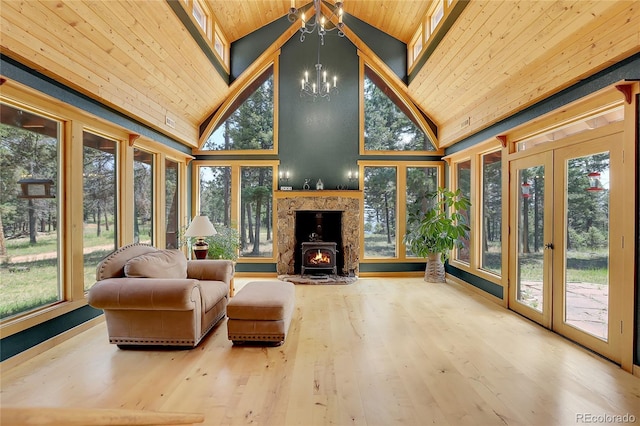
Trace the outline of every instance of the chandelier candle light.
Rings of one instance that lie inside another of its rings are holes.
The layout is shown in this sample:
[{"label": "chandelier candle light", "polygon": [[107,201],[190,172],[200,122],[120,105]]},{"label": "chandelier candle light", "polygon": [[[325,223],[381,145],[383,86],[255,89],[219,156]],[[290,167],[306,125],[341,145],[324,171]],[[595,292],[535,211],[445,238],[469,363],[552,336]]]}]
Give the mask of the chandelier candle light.
[{"label": "chandelier candle light", "polygon": [[[314,101],[318,98],[325,98],[330,101],[330,95],[337,92],[337,76],[334,75],[328,82],[327,70],[324,70],[320,60],[320,46],[324,44],[324,35],[329,31],[337,30],[338,36],[344,37],[344,31],[342,1],[336,1],[332,10],[331,16],[327,19],[321,12],[322,0],[313,0],[313,6],[316,13],[307,21],[303,11],[299,11],[295,6],[295,0],[291,0],[291,5],[288,16],[289,22],[295,22],[299,14],[301,22],[300,34],[300,41],[304,42],[306,34],[317,32],[318,36],[317,61],[315,65],[316,73],[315,79],[309,79],[309,72],[305,70],[304,77],[301,81],[301,87],[300,96],[308,96],[312,97]],[[329,27],[326,25],[327,21],[331,22],[337,16],[338,22],[335,26]]]}]

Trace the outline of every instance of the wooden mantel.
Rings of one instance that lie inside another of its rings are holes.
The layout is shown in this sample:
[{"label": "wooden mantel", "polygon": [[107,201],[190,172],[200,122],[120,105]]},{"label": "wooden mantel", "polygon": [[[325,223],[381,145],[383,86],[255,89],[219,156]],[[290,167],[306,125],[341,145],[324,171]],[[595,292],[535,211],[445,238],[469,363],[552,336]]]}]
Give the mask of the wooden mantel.
[{"label": "wooden mantel", "polygon": [[357,190],[294,190],[288,191],[276,190],[274,193],[274,199],[294,198],[305,197],[341,197],[363,199],[363,191]]}]

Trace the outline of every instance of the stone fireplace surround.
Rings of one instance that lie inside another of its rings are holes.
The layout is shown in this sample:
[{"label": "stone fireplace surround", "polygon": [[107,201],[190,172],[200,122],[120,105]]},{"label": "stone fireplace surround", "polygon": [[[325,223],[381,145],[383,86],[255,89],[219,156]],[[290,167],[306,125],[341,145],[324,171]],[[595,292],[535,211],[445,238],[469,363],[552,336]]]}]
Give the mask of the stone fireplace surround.
[{"label": "stone fireplace surround", "polygon": [[297,242],[295,236],[295,217],[297,211],[342,211],[342,239],[344,247],[338,247],[338,250],[344,250],[345,268],[337,274],[347,274],[351,268],[358,276],[359,268],[360,238],[360,200],[363,194],[359,191],[276,191],[277,227],[277,275],[294,274],[294,255]]}]

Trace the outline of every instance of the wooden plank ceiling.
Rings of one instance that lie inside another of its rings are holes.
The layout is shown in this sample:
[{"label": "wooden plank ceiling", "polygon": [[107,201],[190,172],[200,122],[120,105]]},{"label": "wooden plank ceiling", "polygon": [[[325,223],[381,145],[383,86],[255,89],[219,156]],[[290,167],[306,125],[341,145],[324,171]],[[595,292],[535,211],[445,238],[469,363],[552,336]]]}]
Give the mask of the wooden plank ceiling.
[{"label": "wooden plank ceiling", "polygon": [[[640,3],[634,0],[577,0],[555,1],[513,0],[508,1],[472,0],[410,85],[407,92],[438,126],[441,145],[447,146],[543,99],[622,59],[640,51]],[[197,146],[199,124],[229,95],[230,90],[165,1],[120,0],[107,2],[83,0],[40,1],[2,0],[0,52],[27,65],[151,126],[191,146]],[[430,1],[396,0],[344,0],[345,11],[406,43],[410,40]],[[232,42],[286,14],[291,0],[207,0],[226,38]],[[167,116],[176,121],[175,129],[164,124]],[[298,8],[308,2],[296,0]]]}]

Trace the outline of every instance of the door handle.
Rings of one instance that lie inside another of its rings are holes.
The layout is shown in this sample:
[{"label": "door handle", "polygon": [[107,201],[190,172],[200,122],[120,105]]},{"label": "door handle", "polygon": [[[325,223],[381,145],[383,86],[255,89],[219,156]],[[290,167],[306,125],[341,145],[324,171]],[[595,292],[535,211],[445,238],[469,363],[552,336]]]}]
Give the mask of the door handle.
[{"label": "door handle", "polygon": [[554,248],[553,243],[547,243],[545,244],[544,245],[544,249],[550,249],[552,250]]}]

